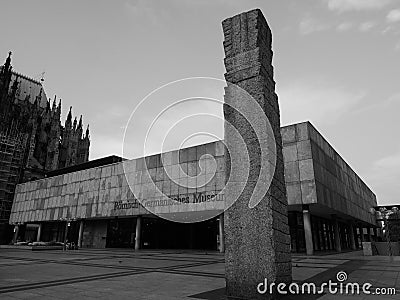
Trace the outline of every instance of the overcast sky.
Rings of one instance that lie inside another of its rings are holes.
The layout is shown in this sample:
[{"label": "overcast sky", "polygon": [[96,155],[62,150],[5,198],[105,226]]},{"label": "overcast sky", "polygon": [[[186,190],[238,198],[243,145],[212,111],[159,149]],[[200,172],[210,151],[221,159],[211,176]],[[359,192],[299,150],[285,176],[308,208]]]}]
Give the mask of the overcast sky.
[{"label": "overcast sky", "polygon": [[[283,125],[309,119],[377,195],[379,204],[399,203],[398,190],[400,183],[400,141],[399,136],[400,120],[400,0],[285,0],[279,1],[189,0],[153,1],[149,0],[81,1],[13,1],[1,2],[0,35],[0,55],[5,59],[9,50],[13,50],[13,66],[16,71],[37,78],[45,71],[45,89],[48,97],[62,97],[64,120],[71,104],[75,115],[83,114],[85,124],[90,123],[92,141],[90,159],[113,154],[121,155],[122,139],[127,120],[135,106],[151,91],[171,81],[194,76],[208,76],[222,79],[224,74],[221,20],[255,7],[262,10],[272,30],[273,41],[275,77],[281,108],[281,120]],[[150,110],[143,110],[141,117],[145,120]]]}]

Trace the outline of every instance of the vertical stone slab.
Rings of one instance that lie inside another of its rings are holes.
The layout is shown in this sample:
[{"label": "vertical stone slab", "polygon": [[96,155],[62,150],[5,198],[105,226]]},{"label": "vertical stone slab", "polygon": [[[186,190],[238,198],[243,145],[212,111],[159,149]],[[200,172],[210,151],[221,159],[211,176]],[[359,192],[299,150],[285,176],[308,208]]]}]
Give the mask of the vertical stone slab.
[{"label": "vertical stone slab", "polygon": [[360,226],[359,228],[360,238],[361,243],[365,242],[364,241],[364,232],[363,227]]},{"label": "vertical stone slab", "polygon": [[78,248],[82,248],[82,243],[84,228],[84,220],[80,220],[79,225],[80,223],[79,227],[78,240]]},{"label": "vertical stone slab", "polygon": [[368,227],[368,238],[369,242],[370,242],[374,241],[372,239],[372,228],[370,227]]},{"label": "vertical stone slab", "polygon": [[135,241],[135,250],[139,250],[141,245],[141,233],[142,229],[141,228],[142,222],[142,218],[141,216],[137,216],[136,220]]},{"label": "vertical stone slab", "polygon": [[[230,109],[230,103],[241,100],[233,97],[229,92],[225,93],[224,115],[226,120],[225,131],[225,142],[229,151],[238,151],[235,147],[237,142],[228,129],[227,121],[237,129],[243,138],[248,150],[250,165],[248,181],[237,184],[244,184],[245,188],[237,200],[225,213],[225,243],[226,291],[228,297],[238,299],[273,299],[277,296],[268,294],[261,295],[257,292],[257,285],[267,279],[268,283],[291,282],[291,276],[290,239],[287,212],[287,204],[280,127],[280,118],[278,98],[275,92],[275,83],[273,79],[272,54],[271,46],[272,38],[270,29],[261,11],[257,9],[234,16],[223,21],[226,79],[228,87],[232,84],[236,85],[248,92],[262,108],[271,125],[276,145],[276,166],[271,185],[267,193],[255,207],[251,208],[248,204],[258,176],[261,162],[260,151],[260,143],[252,132],[251,125],[245,121],[238,111]],[[232,170],[241,166],[231,164],[230,155],[225,155],[228,176]],[[235,194],[232,188],[225,191],[225,201],[231,201],[230,197]]]},{"label": "vertical stone slab", "polygon": [[41,238],[42,226],[44,224],[40,223],[38,227],[37,236],[36,241],[39,242],[40,242]]},{"label": "vertical stone slab", "polygon": [[337,252],[341,252],[342,251],[341,242],[341,238],[339,224],[338,219],[337,221],[336,216],[333,216],[334,228],[335,247],[335,249]]},{"label": "vertical stone slab", "polygon": [[313,255],[314,253],[313,240],[311,223],[311,219],[309,210],[307,205],[307,207],[303,207],[303,222],[305,239],[306,247],[306,254],[309,255]]},{"label": "vertical stone slab", "polygon": [[226,252],[225,251],[225,247],[224,230],[224,215],[222,212],[219,217],[219,225],[218,230],[219,228],[219,251],[222,253]]},{"label": "vertical stone slab", "polygon": [[14,229],[13,242],[14,243],[18,242],[19,232],[19,225],[14,225]]}]

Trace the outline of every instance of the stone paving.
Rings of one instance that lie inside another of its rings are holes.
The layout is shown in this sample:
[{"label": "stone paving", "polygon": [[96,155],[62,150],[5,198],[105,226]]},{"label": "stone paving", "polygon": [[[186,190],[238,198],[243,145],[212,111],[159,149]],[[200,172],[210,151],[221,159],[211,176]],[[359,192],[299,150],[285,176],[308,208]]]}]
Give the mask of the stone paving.
[{"label": "stone paving", "polygon": [[[224,256],[215,252],[172,251],[165,250],[136,252],[126,249],[81,250],[64,252],[59,250],[45,251],[36,251],[0,249],[0,299],[121,299],[209,299],[220,300],[225,299],[224,294]],[[345,271],[348,277],[346,282],[372,283],[371,292],[377,287],[396,287],[397,296],[369,295],[330,295],[326,288],[323,294],[286,296],[282,299],[400,299],[400,257],[396,257],[392,262],[386,257],[363,257],[359,251],[346,253],[318,256],[308,256],[296,255],[292,257],[293,269],[293,278],[296,283],[312,282],[318,285],[329,280],[336,280],[336,274],[340,271]]]}]

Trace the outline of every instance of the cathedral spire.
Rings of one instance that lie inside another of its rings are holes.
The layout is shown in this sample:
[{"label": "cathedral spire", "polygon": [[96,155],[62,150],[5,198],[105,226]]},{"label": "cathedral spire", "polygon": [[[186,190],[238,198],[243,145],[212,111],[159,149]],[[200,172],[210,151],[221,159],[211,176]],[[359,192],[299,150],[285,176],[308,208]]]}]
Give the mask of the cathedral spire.
[{"label": "cathedral spire", "polygon": [[5,63],[4,68],[4,72],[8,72],[11,71],[11,67],[10,69],[11,63],[11,57],[12,53],[13,52],[9,51],[8,56]]},{"label": "cathedral spire", "polygon": [[67,117],[67,121],[65,122],[72,122],[72,106],[70,106],[70,109]]},{"label": "cathedral spire", "polygon": [[69,131],[71,129],[72,123],[72,106],[70,106],[69,112],[67,116],[67,118],[65,124],[65,129]]},{"label": "cathedral spire", "polygon": [[79,124],[78,123],[78,128],[82,128],[82,115],[80,115]]},{"label": "cathedral spire", "polygon": [[2,69],[0,72],[1,78],[0,76],[1,81],[0,83],[2,87],[2,93],[6,94],[8,93],[11,81],[12,74],[11,57],[11,51],[10,51],[8,56]]},{"label": "cathedral spire", "polygon": [[77,120],[76,116],[75,116],[73,124],[73,126],[74,132],[76,130],[77,126]]},{"label": "cathedral spire", "polygon": [[89,123],[87,126],[85,137],[87,139],[89,139]]},{"label": "cathedral spire", "polygon": [[58,103],[57,110],[58,115],[61,115],[61,99],[62,98],[58,99]]},{"label": "cathedral spire", "polygon": [[56,96],[55,94],[52,106],[52,110],[53,112],[56,108]]},{"label": "cathedral spire", "polygon": [[78,126],[76,130],[76,133],[80,140],[81,139],[82,139],[83,130],[82,121],[82,116],[81,114],[79,121]]}]

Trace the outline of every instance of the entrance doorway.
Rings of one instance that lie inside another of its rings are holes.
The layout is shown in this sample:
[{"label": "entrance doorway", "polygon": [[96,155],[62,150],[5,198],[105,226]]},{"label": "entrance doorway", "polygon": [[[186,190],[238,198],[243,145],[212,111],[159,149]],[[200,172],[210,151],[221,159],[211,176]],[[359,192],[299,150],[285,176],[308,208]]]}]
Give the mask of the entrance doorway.
[{"label": "entrance doorway", "polygon": [[211,250],[217,250],[218,243],[217,239],[218,235],[218,224],[217,217],[206,221],[195,223],[178,223],[159,218],[143,218],[142,235],[142,248],[147,249],[188,249]]},{"label": "entrance doorway", "polygon": [[135,238],[136,218],[120,218],[116,219],[109,220],[107,230],[107,234],[106,247],[113,248],[133,248],[135,243]]}]

